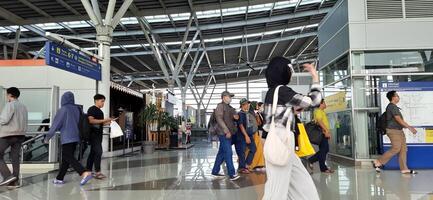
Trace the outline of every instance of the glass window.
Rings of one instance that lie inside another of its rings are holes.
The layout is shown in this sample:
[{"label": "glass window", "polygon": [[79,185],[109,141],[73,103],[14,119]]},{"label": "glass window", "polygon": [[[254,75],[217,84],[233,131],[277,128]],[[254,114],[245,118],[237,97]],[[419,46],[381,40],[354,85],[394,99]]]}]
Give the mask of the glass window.
[{"label": "glass window", "polygon": [[352,139],[353,135],[352,130],[352,114],[351,110],[344,111],[332,113],[327,114],[330,125],[330,130],[332,136],[330,142],[330,152],[340,155],[349,157],[353,157],[352,151],[353,151]]},{"label": "glass window", "polygon": [[361,60],[363,56],[364,58],[360,64],[360,68],[354,69],[354,74],[363,74],[386,73],[406,73],[433,72],[433,50],[412,50],[410,51],[398,51],[376,52],[355,53],[355,55],[361,55]]},{"label": "glass window", "polygon": [[[334,62],[328,65],[320,70],[321,81],[323,85],[327,85],[335,82],[344,78],[349,75],[348,66],[348,57],[349,56],[345,55],[338,59]],[[343,83],[346,84],[348,83]]]}]

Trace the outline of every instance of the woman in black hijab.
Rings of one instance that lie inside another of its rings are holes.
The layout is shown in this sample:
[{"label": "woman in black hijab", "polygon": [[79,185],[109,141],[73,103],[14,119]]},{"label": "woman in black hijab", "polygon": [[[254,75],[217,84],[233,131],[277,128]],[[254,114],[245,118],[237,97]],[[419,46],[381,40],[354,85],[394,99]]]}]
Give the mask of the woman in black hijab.
[{"label": "woman in black hijab", "polygon": [[[296,111],[300,111],[305,108],[318,106],[322,98],[318,74],[314,65],[307,63],[303,65],[304,70],[311,74],[313,81],[310,91],[307,95],[300,94],[292,90],[288,85],[294,72],[293,68],[289,60],[283,57],[275,57],[270,62],[266,70],[266,78],[269,90],[266,95],[265,102],[265,112],[266,122],[264,129],[268,131],[270,127],[273,115],[275,123],[275,131],[268,133],[268,137],[272,134],[276,134],[287,147],[289,150],[289,162],[283,166],[278,166],[271,163],[266,160],[266,151],[265,153],[267,180],[265,188],[264,200],[286,199],[303,200],[318,200],[319,198],[315,185],[311,177],[303,165],[300,159],[295,153],[295,141],[294,130],[290,130],[291,124],[293,120],[293,114],[292,109]],[[279,85],[278,98],[276,113],[272,113],[273,98],[275,90]],[[267,140],[263,149],[272,148],[271,144]]]}]

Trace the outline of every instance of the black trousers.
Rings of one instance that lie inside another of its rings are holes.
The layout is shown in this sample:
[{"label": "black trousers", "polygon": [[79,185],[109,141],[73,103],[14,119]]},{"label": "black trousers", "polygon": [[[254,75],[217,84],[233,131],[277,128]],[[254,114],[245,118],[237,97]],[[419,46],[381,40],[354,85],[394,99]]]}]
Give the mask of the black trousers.
[{"label": "black trousers", "polygon": [[323,172],[329,169],[328,168],[326,165],[327,153],[328,155],[329,150],[329,146],[328,139],[324,137],[323,137],[321,142],[319,145],[319,150],[316,154],[309,158],[309,162],[312,163],[319,161],[320,170]]},{"label": "black trousers", "polygon": [[65,144],[62,145],[62,161],[60,169],[58,174],[56,178],[58,180],[63,180],[65,176],[70,165],[71,165],[74,170],[80,175],[82,175],[85,171],[84,167],[83,167],[75,157],[75,153],[76,149],[78,143],[76,141],[75,143],[71,143]]},{"label": "black trousers", "polygon": [[[21,144],[24,142],[25,138],[24,136],[8,136],[10,137],[6,137],[0,138],[0,170],[1,176],[5,179],[13,175],[14,177],[19,178],[20,168],[20,158]],[[4,160],[4,156],[5,152],[10,146],[10,157],[13,169],[13,174],[11,173]]]},{"label": "black trousers", "polygon": [[96,172],[100,172],[101,171],[101,167],[102,151],[102,134],[93,134],[91,138],[89,139],[89,143],[91,147],[91,148],[87,161],[87,166],[86,168],[91,171],[93,170],[93,165],[94,167]]}]

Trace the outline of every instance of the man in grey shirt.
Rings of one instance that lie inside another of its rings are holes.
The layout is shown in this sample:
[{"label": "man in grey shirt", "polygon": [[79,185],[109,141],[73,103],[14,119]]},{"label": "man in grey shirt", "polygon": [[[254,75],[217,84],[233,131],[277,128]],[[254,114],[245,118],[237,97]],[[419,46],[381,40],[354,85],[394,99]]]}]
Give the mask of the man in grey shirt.
[{"label": "man in grey shirt", "polygon": [[[18,187],[18,182],[20,166],[20,155],[21,145],[25,139],[25,135],[27,128],[28,115],[27,108],[20,102],[18,100],[20,93],[19,89],[12,87],[7,89],[7,102],[0,115],[0,172],[4,180],[0,184],[0,186],[8,185],[9,188],[13,188]],[[11,173],[4,160],[4,156],[5,152],[10,146],[10,156],[12,164],[13,169],[13,173]]]},{"label": "man in grey shirt", "polygon": [[413,170],[409,170],[407,164],[407,151],[406,138],[404,133],[402,129],[407,127],[413,134],[417,133],[416,129],[405,122],[398,106],[396,105],[400,102],[400,98],[396,91],[389,91],[386,96],[390,102],[386,109],[386,133],[390,140],[392,145],[391,149],[383,154],[379,159],[375,160],[373,164],[377,172],[380,172],[380,168],[388,162],[394,155],[399,154],[399,161],[400,169],[402,174],[416,174],[417,172]]}]

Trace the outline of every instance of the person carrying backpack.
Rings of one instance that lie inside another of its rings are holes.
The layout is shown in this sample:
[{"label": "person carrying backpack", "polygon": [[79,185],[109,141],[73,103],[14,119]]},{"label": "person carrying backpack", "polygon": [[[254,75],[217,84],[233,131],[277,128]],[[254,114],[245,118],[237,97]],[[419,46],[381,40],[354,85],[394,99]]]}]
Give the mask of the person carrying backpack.
[{"label": "person carrying backpack", "polygon": [[75,103],[74,97],[73,93],[68,91],[64,93],[61,99],[61,108],[57,112],[54,119],[51,127],[49,131],[46,135],[44,141],[47,144],[51,138],[55,135],[56,131],[60,131],[60,136],[62,147],[62,160],[60,168],[57,176],[54,180],[53,183],[57,185],[65,184],[64,177],[66,174],[70,165],[73,167],[73,168],[81,177],[80,185],[85,185],[89,180],[93,178],[91,172],[86,170],[75,157],[75,152],[77,145],[80,141],[79,127],[80,115],[82,111]]},{"label": "person carrying backpack", "polygon": [[386,96],[390,102],[386,108],[385,114],[384,115],[387,123],[381,122],[378,123],[382,123],[379,127],[382,125],[386,125],[386,134],[390,139],[392,145],[391,149],[384,153],[380,158],[373,161],[373,166],[376,170],[376,172],[380,173],[383,167],[394,155],[399,154],[399,161],[400,169],[402,174],[417,174],[417,172],[408,168],[407,163],[407,149],[406,138],[402,128],[408,128],[413,134],[417,133],[416,129],[405,122],[398,106],[396,105],[400,102],[400,98],[396,91],[389,91]]}]

